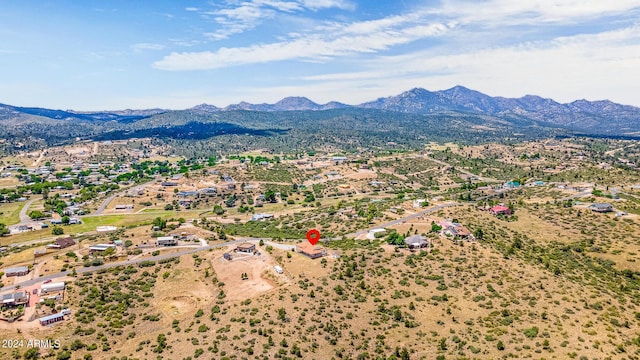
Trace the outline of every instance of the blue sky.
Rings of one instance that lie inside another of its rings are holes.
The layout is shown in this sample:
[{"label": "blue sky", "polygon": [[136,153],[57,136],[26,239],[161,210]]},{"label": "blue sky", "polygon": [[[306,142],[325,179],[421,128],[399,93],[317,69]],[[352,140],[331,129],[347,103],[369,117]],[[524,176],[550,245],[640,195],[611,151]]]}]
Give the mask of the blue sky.
[{"label": "blue sky", "polygon": [[0,0],[0,103],[77,110],[112,110],[128,108],[162,108],[183,109],[202,103],[224,106],[241,101],[273,103],[286,96],[305,96],[320,104],[333,100],[355,104],[398,93],[416,87],[439,90],[461,85],[495,96],[518,97],[531,93],[564,102],[585,98],[591,100],[607,99],[640,107],[640,2],[636,0],[430,0],[418,1],[306,0],[129,1]]}]

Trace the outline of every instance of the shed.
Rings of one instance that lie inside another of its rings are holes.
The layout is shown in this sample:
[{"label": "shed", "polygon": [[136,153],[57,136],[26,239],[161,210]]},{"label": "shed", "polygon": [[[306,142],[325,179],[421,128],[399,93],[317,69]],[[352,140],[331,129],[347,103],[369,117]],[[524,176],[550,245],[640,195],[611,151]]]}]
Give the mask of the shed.
[{"label": "shed", "polygon": [[41,293],[45,293],[65,290],[65,283],[63,282],[51,282],[53,283],[43,284],[41,287]]},{"label": "shed", "polygon": [[46,316],[39,319],[41,325],[44,326],[49,325],[55,323],[59,321],[63,321],[64,319],[64,313],[60,312],[62,313],[58,313]]},{"label": "shed", "polygon": [[279,266],[277,265],[273,267],[275,268],[273,269],[277,272],[275,273],[281,274],[283,273],[283,269]]}]

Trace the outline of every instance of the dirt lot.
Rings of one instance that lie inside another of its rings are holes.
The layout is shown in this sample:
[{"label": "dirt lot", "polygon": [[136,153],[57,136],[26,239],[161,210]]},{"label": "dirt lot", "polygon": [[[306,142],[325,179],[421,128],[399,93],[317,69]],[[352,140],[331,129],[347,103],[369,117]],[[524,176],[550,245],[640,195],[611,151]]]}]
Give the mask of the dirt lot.
[{"label": "dirt lot", "polygon": [[[225,260],[221,253],[216,255],[211,261],[214,269],[219,280],[225,284],[227,299],[233,301],[242,300],[254,297],[259,294],[270,290],[280,285],[273,280],[275,272],[273,268],[276,264],[267,253],[261,251],[261,255],[232,254],[232,260]],[[248,274],[248,279],[242,280],[242,273]],[[286,277],[281,275],[278,278],[282,280]]]}]

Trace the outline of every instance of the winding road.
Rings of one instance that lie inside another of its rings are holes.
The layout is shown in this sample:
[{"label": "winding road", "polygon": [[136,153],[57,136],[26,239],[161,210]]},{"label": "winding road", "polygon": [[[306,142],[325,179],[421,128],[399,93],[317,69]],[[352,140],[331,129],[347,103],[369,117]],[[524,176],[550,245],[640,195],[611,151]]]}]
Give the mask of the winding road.
[{"label": "winding road", "polygon": [[36,199],[29,199],[24,205],[21,210],[19,215],[20,219],[20,221],[19,225],[21,225],[34,222],[28,215],[28,211],[31,205]]}]

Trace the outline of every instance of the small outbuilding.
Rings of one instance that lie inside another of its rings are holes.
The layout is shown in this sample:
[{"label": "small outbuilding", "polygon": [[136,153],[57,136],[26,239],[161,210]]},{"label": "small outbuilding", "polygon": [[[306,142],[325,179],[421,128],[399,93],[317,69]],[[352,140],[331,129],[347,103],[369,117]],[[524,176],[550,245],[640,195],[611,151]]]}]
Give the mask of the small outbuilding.
[{"label": "small outbuilding", "polygon": [[43,293],[47,293],[52,292],[61,291],[65,290],[65,283],[63,282],[51,282],[53,283],[43,284],[41,287],[40,292]]},{"label": "small outbuilding", "polygon": [[46,316],[39,319],[41,325],[44,326],[52,324],[64,320],[64,313],[60,312],[62,313],[58,313]]}]

